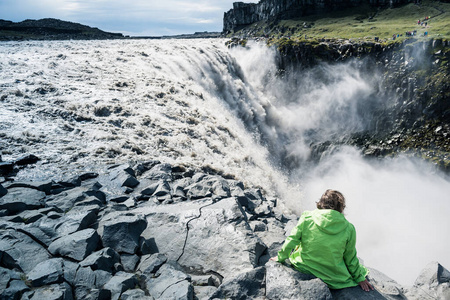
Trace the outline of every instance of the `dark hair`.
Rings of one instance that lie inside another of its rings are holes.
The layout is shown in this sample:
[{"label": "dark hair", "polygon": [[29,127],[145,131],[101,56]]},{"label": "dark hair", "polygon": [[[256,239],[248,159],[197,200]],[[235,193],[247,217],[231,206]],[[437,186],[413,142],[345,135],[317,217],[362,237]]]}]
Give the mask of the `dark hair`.
[{"label": "dark hair", "polygon": [[346,205],[345,204],[345,199],[343,195],[339,191],[328,189],[322,196],[320,200],[316,203],[318,209],[330,209],[338,211],[342,213]]}]

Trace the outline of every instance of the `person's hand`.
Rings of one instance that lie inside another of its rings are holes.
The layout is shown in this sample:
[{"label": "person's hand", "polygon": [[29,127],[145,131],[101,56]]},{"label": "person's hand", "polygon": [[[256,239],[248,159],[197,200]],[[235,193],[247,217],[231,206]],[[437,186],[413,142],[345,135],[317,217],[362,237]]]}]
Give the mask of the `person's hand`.
[{"label": "person's hand", "polygon": [[366,280],[359,282],[358,284],[365,292],[366,290],[366,292],[374,289],[372,285],[369,283],[367,279]]},{"label": "person's hand", "polygon": [[278,257],[276,256],[271,258],[270,259],[270,260],[278,262],[276,261],[278,261]]}]

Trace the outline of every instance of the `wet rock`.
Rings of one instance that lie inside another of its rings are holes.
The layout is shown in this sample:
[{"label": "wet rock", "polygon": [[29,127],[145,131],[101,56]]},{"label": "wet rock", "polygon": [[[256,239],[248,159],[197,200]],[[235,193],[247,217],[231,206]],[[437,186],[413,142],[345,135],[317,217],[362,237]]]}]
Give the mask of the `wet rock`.
[{"label": "wet rock", "polygon": [[259,267],[257,268],[240,274],[234,277],[223,282],[218,288],[211,296],[212,299],[217,298],[222,299],[226,298],[237,299],[247,299],[264,298],[265,294],[264,286],[265,284],[265,267]]},{"label": "wet rock", "polygon": [[40,263],[29,272],[28,271],[27,277],[30,281],[33,287],[38,287],[52,284],[57,283],[61,283],[63,280],[63,258],[54,258]]},{"label": "wet rock", "polygon": [[103,245],[106,247],[110,247],[119,253],[135,254],[139,247],[140,236],[147,226],[147,221],[139,215],[115,213],[111,213],[103,218],[99,225],[99,231],[102,237]]},{"label": "wet rock", "polygon": [[82,230],[66,236],[60,238],[56,240],[49,245],[48,250],[52,255],[59,256],[67,257],[73,259],[77,261],[82,261],[89,255],[96,250],[100,242],[100,238],[95,229],[88,229]]},{"label": "wet rock", "polygon": [[0,230],[0,265],[13,270],[15,268],[26,273],[30,272],[35,266],[44,261],[48,260],[50,256],[47,250],[24,233],[8,229],[10,230]]},{"label": "wet rock", "polygon": [[36,156],[32,154],[28,154],[15,160],[14,163],[17,165],[22,166],[26,165],[33,164],[39,161],[41,159]]},{"label": "wet rock", "polygon": [[9,214],[16,214],[21,212],[25,210],[30,210],[39,208],[43,207],[43,200],[46,196],[45,193],[37,190],[25,188],[10,188],[7,194],[0,198],[0,209],[6,209]]},{"label": "wet rock", "polygon": [[266,296],[270,299],[303,299],[318,300],[333,299],[333,298],[327,285],[319,279],[311,275],[304,274],[280,263],[269,261],[266,265]]},{"label": "wet rock", "polygon": [[82,261],[80,262],[80,266],[85,267],[89,267],[93,270],[103,270],[108,272],[113,273],[115,269],[114,268],[115,264],[120,263],[120,258],[119,254],[110,248],[105,248],[91,254]]},{"label": "wet rock", "polygon": [[114,276],[105,284],[103,288],[111,293],[111,299],[115,300],[119,299],[122,293],[127,290],[132,289],[137,285],[138,281],[135,275],[133,274],[123,272],[119,272]]},{"label": "wet rock", "polygon": [[190,277],[183,272],[178,264],[174,262],[170,262],[165,264],[159,269],[154,278],[147,278],[146,281],[147,288],[151,296],[157,299],[193,299],[193,287],[190,283]]}]

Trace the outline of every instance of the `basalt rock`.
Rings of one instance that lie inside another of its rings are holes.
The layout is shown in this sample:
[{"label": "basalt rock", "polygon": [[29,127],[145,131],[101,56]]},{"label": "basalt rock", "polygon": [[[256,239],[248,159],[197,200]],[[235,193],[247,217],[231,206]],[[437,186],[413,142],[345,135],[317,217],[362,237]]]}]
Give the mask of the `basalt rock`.
[{"label": "basalt rock", "polygon": [[257,3],[253,3],[233,2],[233,8],[224,14],[223,25],[223,31],[228,32],[238,30],[244,26],[250,25],[262,20],[270,20],[291,19],[304,16],[328,12],[346,8],[359,6],[363,4],[369,4],[373,6],[394,6],[411,2],[408,0],[353,0],[349,1],[343,0],[324,1],[324,0],[309,1],[289,0],[285,1],[269,0],[262,0]]},{"label": "basalt rock", "polygon": [[[3,208],[4,214],[0,218],[0,299],[224,299],[332,299],[384,299],[422,299],[429,294],[445,299],[449,292],[450,273],[438,263],[430,264],[421,274],[412,288],[406,288],[376,270],[370,269],[369,279],[377,290],[369,293],[364,292],[358,287],[331,292],[320,279],[301,273],[286,265],[269,261],[281,247],[286,235],[297,222],[298,217],[290,214],[274,199],[267,199],[261,188],[248,188],[233,179],[226,179],[210,170],[209,174],[177,168],[159,162],[135,167],[139,184],[130,192],[110,189],[117,177],[110,174],[95,176],[97,181],[85,180],[47,185],[45,192],[35,183],[9,183],[8,192],[1,200],[13,193],[17,199],[32,195],[37,198],[26,201],[45,203],[47,207],[29,205],[18,209]],[[154,183],[161,193],[177,201],[153,201],[154,194],[145,199],[143,191]],[[65,190],[57,192],[62,185]]]}]

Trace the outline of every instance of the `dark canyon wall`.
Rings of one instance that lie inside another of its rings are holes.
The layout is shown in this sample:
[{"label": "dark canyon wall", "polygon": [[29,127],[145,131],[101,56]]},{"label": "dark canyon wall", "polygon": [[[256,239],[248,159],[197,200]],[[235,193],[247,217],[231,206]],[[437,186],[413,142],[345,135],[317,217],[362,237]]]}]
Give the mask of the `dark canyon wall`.
[{"label": "dark canyon wall", "polygon": [[345,8],[354,7],[367,3],[374,6],[394,6],[411,2],[411,0],[261,0],[258,4],[238,2],[233,3],[233,8],[224,14],[224,32],[238,30],[242,27],[262,20],[275,19],[288,19],[308,15],[322,13]]}]

